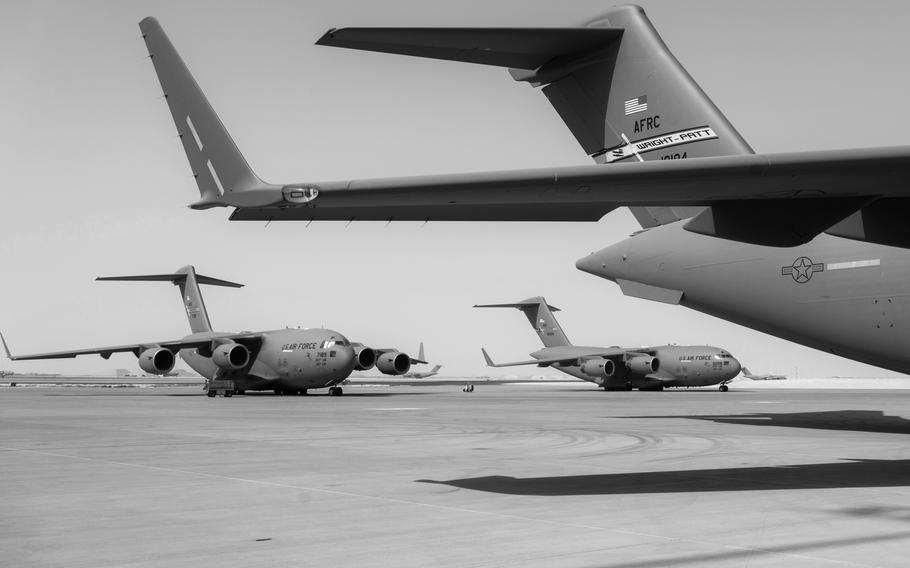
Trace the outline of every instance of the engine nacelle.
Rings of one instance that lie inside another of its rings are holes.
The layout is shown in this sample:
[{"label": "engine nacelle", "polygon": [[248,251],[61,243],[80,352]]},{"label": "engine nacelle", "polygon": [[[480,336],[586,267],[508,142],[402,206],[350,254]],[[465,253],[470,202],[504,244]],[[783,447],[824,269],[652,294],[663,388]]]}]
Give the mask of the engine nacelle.
[{"label": "engine nacelle", "polygon": [[148,373],[158,375],[163,375],[171,371],[175,367],[176,358],[175,353],[165,348],[155,347],[144,350],[139,356],[139,365],[142,370]]},{"label": "engine nacelle", "polygon": [[616,373],[616,364],[610,359],[591,359],[584,362],[581,366],[581,371],[586,375],[595,378],[610,378]]},{"label": "engine nacelle", "polygon": [[229,343],[218,346],[213,352],[212,359],[215,365],[224,370],[236,370],[244,368],[249,363],[250,357],[249,349],[245,346],[237,343]]},{"label": "engine nacelle", "polygon": [[649,356],[636,356],[627,360],[626,363],[627,368],[633,372],[640,374],[649,374],[657,372],[661,366],[658,358]]},{"label": "engine nacelle", "polygon": [[376,354],[374,350],[364,346],[354,347],[355,361],[354,369],[358,371],[363,371],[371,369],[376,365]]},{"label": "engine nacelle", "polygon": [[381,354],[376,361],[376,367],[383,373],[389,375],[400,375],[408,372],[411,365],[409,356],[403,353],[396,351],[392,351]]}]

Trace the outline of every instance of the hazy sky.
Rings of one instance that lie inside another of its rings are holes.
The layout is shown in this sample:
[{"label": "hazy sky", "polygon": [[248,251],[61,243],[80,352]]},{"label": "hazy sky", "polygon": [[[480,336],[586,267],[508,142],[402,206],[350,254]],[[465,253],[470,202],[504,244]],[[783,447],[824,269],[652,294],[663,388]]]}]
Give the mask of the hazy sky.
[{"label": "hazy sky", "polygon": [[[0,1],[0,162],[3,174],[0,213],[0,326],[14,350],[22,353],[177,338],[189,332],[176,288],[164,283],[95,283],[95,276],[167,272],[190,263],[202,274],[247,283],[244,289],[205,288],[212,323],[220,330],[265,330],[292,325],[333,327],[356,341],[413,350],[422,339],[432,362],[444,364],[443,374],[485,374],[479,348],[484,344],[497,359],[523,358],[540,343],[518,311],[472,310],[472,304],[516,301],[539,294],[564,310],[558,315],[571,340],[594,345],[712,344],[727,348],[755,371],[826,375],[886,375],[890,373],[785,342],[693,311],[624,297],[613,283],[576,271],[576,259],[619,240],[638,228],[627,210],[615,211],[598,223],[392,223],[313,223],[228,223],[229,209],[195,212],[184,207],[199,196],[136,24],[147,15],[157,16],[257,174],[276,183],[587,164],[589,160],[539,91],[512,81],[503,69],[319,47],[312,44],[328,28],[347,26],[566,26],[587,20],[612,6],[601,1],[320,2]],[[910,51],[906,2],[693,1],[640,2],[671,49],[757,152],[899,145],[906,143],[910,81],[903,54]],[[105,361],[96,357],[33,363],[0,362],[0,369],[85,373],[137,366],[131,354]]]}]

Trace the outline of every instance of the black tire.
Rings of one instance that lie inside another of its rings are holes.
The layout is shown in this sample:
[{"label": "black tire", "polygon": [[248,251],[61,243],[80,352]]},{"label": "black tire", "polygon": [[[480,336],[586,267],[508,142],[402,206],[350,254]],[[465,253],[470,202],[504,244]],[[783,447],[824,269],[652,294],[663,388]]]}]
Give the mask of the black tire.
[{"label": "black tire", "polygon": [[721,393],[722,392],[727,392],[729,389],[727,385],[720,385],[719,389]]},{"label": "black tire", "polygon": [[233,396],[233,390],[226,390],[224,394],[225,399],[226,398],[229,398]]},{"label": "black tire", "polygon": [[216,392],[215,390],[211,390],[207,391],[207,396],[213,398],[215,397],[217,393]]},{"label": "black tire", "polygon": [[300,395],[305,396],[308,394],[308,391],[305,387],[303,390],[302,388],[299,392]]}]

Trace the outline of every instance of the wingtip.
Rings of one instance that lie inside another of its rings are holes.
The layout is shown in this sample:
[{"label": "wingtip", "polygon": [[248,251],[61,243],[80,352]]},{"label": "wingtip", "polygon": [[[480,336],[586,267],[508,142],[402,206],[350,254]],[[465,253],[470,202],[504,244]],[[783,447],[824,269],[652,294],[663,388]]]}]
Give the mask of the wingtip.
[{"label": "wingtip", "polygon": [[11,354],[5,339],[1,331],[0,333],[0,343],[2,343],[6,356],[9,360],[14,360],[14,356]]},{"label": "wingtip", "polygon": [[139,25],[141,28],[153,25],[160,25],[157,20],[157,19],[151,16],[148,16],[139,21]]},{"label": "wingtip", "polygon": [[481,350],[487,366],[493,367],[496,365],[495,364],[490,356],[485,349],[482,346]]}]

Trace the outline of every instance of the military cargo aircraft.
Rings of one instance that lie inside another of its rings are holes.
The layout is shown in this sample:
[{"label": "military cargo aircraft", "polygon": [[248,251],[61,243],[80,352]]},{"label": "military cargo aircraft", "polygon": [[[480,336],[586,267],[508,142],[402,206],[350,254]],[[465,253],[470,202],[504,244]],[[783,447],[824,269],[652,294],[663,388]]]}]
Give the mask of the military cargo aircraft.
[{"label": "military cargo aircraft", "polygon": [[620,390],[659,391],[667,387],[698,387],[719,384],[719,390],[725,393],[728,389],[726,384],[740,373],[740,363],[725,350],[709,346],[684,346],[670,345],[636,348],[574,346],[569,340],[552,313],[559,309],[549,305],[543,297],[534,297],[516,303],[475,305],[474,308],[516,308],[523,312],[545,347],[532,353],[533,360],[496,364],[483,348],[482,352],[488,367],[505,367],[527,365],[550,366],[567,374],[596,384],[606,390]]},{"label": "military cargo aircraft", "polygon": [[271,390],[280,395],[306,395],[309,389],[328,388],[328,395],[339,396],[344,393],[340,384],[355,370],[377,369],[386,375],[403,375],[409,371],[412,364],[425,363],[395,349],[374,349],[359,343],[352,343],[343,335],[331,329],[286,329],[258,332],[225,333],[213,331],[198,285],[211,285],[239,288],[240,284],[196,274],[194,266],[185,266],[174,273],[136,276],[100,277],[99,281],[168,281],[179,287],[192,333],[182,339],[16,356],[12,355],[1,333],[0,338],[8,358],[14,361],[71,358],[81,355],[97,354],[107,360],[113,353],[132,352],[138,359],[140,368],[148,374],[166,375],[174,369],[177,353],[194,370],[207,379],[208,396],[215,396],[216,390],[222,390],[226,396],[257,390]]},{"label": "military cargo aircraft", "polygon": [[596,221],[615,208],[629,206],[643,229],[635,235],[578,261],[577,268],[617,283],[625,295],[684,306],[843,357],[901,372],[910,372],[907,329],[910,325],[910,188],[910,146],[757,155],[668,49],[640,7],[622,5],[580,26],[556,28],[351,28],[329,30],[316,44],[505,67],[513,79],[540,89],[595,165],[482,173],[283,184],[264,183],[252,171],[158,23],[150,17],[139,23],[202,197],[191,208],[234,207],[231,220],[376,220]]},{"label": "military cargo aircraft", "polygon": [[768,381],[785,380],[788,378],[784,375],[766,374],[752,374],[747,367],[743,367],[742,372],[743,376],[751,380],[760,381]]},{"label": "military cargo aircraft", "polygon": [[422,379],[432,377],[438,374],[438,371],[441,369],[442,365],[436,365],[428,371],[424,372],[415,371],[415,372],[406,373],[403,377],[408,378]]}]

